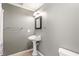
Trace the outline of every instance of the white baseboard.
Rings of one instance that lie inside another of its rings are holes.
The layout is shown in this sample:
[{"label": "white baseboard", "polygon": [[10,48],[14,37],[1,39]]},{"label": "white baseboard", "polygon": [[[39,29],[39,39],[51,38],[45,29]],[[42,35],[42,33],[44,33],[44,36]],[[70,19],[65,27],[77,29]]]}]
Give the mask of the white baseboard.
[{"label": "white baseboard", "polygon": [[40,56],[44,56],[44,54],[42,54],[39,50],[38,53]]}]

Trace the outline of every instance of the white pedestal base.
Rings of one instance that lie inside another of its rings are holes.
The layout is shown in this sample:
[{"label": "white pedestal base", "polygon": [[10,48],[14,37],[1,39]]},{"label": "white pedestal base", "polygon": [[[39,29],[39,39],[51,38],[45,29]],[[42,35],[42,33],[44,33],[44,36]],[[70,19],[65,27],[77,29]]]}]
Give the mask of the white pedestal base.
[{"label": "white pedestal base", "polygon": [[37,50],[36,41],[32,41],[33,43],[33,51],[32,55],[35,56],[37,56],[38,55]]}]

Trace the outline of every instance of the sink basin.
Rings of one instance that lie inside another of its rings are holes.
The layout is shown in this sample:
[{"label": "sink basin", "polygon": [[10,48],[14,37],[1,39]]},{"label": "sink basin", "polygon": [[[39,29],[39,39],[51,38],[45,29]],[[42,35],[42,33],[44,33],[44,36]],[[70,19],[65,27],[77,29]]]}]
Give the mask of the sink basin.
[{"label": "sink basin", "polygon": [[41,40],[41,36],[39,35],[32,35],[28,37],[29,40],[34,41],[40,41]]},{"label": "sink basin", "polygon": [[37,46],[36,42],[41,40],[41,35],[32,35],[27,38],[33,42],[33,50],[32,54],[33,56],[37,56],[38,55],[37,50]]}]

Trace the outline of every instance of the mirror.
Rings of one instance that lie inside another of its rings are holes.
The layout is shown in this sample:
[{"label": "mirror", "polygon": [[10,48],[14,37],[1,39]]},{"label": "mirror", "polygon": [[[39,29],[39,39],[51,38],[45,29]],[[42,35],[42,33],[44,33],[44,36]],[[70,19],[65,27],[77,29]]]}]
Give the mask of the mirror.
[{"label": "mirror", "polygon": [[40,17],[35,18],[35,29],[42,29],[42,16],[38,16]]}]

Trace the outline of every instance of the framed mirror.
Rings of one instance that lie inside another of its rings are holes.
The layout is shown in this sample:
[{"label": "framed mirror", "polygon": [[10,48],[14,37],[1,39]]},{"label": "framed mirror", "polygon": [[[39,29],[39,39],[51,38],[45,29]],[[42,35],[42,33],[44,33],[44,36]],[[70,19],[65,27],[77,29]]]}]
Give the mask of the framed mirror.
[{"label": "framed mirror", "polygon": [[42,29],[42,16],[38,16],[40,17],[35,18],[35,29]]}]

